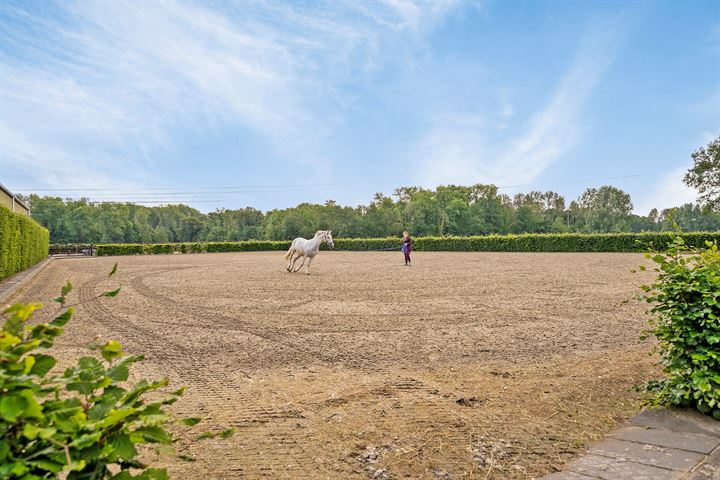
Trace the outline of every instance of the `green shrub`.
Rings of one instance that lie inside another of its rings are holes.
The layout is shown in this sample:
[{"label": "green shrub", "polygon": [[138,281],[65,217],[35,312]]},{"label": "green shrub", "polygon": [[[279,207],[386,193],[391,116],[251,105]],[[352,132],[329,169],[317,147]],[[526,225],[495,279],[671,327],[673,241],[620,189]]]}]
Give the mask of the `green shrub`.
[{"label": "green shrub", "polygon": [[[672,243],[673,235],[665,233],[622,233],[618,234],[541,234],[499,235],[464,237],[420,237],[415,240],[414,248],[419,251],[476,251],[499,252],[639,252],[646,251],[650,245],[657,249],[662,249]],[[683,235],[689,245],[698,246],[703,245],[705,241],[720,240],[720,233],[688,233]]]},{"label": "green shrub", "polygon": [[[172,454],[173,435],[166,430],[168,425],[177,422],[192,426],[200,422],[199,418],[173,419],[165,409],[183,394],[183,389],[167,394],[155,393],[149,401],[145,395],[168,386],[168,379],[150,382],[143,379],[132,385],[127,384],[131,366],[144,357],[125,354],[117,341],[110,341],[92,346],[100,355],[81,357],[75,365],[53,374],[57,359],[44,352],[51,347],[75,311],[70,307],[49,323],[39,323],[33,320],[33,312],[42,306],[35,304],[16,304],[3,311],[4,322],[0,334],[0,478],[29,480],[44,478],[64,478],[70,480],[133,479],[156,480],[168,479],[166,469],[150,468],[139,461],[138,454],[152,445]],[[68,282],[56,300],[64,306],[66,297],[72,287]],[[116,296],[120,288],[102,294],[95,298]],[[231,428],[219,434],[225,438],[233,432]],[[209,438],[215,434],[205,433],[198,437]]]},{"label": "green shrub", "polygon": [[49,232],[27,216],[12,212],[6,208],[0,206],[0,280],[31,267],[48,256],[49,246]]},{"label": "green shrub", "polygon": [[145,251],[145,245],[141,244],[99,244],[96,248],[96,255],[100,256],[117,255],[132,255],[143,254]]},{"label": "green shrub", "polygon": [[[542,234],[500,235],[461,237],[419,237],[414,239],[414,249],[420,251],[530,252],[644,252],[651,246],[657,249],[664,249],[672,243],[674,235],[666,233],[622,233],[618,234]],[[162,248],[154,249],[154,245],[113,244],[97,246],[97,255],[121,255],[147,253],[172,253],[176,251],[183,253],[218,252],[265,251],[283,251],[289,248],[291,241],[261,241],[253,240],[237,242],[218,242],[170,244],[161,244]],[[334,240],[336,250],[362,251],[396,249],[400,249],[400,238],[394,237],[385,238],[339,238]],[[707,241],[720,241],[720,233],[686,233],[682,235],[688,246],[701,246]],[[320,248],[327,250],[327,246],[323,243]]]},{"label": "green shrub", "polygon": [[643,286],[645,300],[651,305],[650,331],[658,340],[657,350],[660,354],[662,367],[668,378],[648,383],[647,389],[656,393],[652,403],[663,405],[691,406],[720,420],[720,255],[716,243],[709,241],[705,247],[689,247],[682,237],[678,237],[663,251],[645,255],[656,263],[659,275],[653,284]]},{"label": "green shrub", "polygon": [[143,253],[148,254],[170,254],[175,252],[175,244],[149,244],[144,246]]}]

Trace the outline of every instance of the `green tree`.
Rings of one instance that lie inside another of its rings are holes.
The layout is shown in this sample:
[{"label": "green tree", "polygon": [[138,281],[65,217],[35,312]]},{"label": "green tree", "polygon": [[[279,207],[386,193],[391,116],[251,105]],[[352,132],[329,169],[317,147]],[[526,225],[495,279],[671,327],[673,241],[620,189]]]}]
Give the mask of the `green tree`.
[{"label": "green tree", "polygon": [[587,189],[578,200],[578,204],[583,213],[586,231],[603,233],[628,231],[630,224],[629,217],[633,207],[630,195],[615,187],[609,186],[603,186],[598,189],[592,188]]},{"label": "green tree", "polygon": [[720,136],[710,142],[706,147],[702,147],[691,154],[693,161],[693,165],[684,177],[685,184],[697,190],[700,195],[698,201],[704,206],[714,210],[720,210]]}]

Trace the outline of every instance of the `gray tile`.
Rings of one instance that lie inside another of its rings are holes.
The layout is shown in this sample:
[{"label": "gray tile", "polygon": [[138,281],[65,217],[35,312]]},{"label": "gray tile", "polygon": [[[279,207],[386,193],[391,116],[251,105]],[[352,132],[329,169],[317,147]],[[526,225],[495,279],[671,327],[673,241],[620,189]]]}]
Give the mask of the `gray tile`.
[{"label": "gray tile", "polygon": [[714,452],[709,455],[705,462],[705,463],[717,466],[720,466],[720,447],[718,447]]},{"label": "gray tile", "polygon": [[720,422],[695,410],[676,408],[652,408],[641,412],[630,420],[631,424],[642,427],[660,428],[684,433],[701,434],[720,437]]},{"label": "gray tile", "polygon": [[631,461],[674,470],[685,471],[689,471],[703,459],[704,455],[699,453],[658,446],[613,439],[606,439],[600,443],[593,445],[588,452],[595,454],[616,458],[621,458]]},{"label": "gray tile", "polygon": [[588,454],[568,464],[566,468],[573,472],[596,477],[605,480],[675,480],[683,477],[683,473],[628,461],[623,461],[598,455]]},{"label": "gray tile", "polygon": [[707,454],[714,450],[720,443],[720,438],[703,435],[683,433],[660,429],[650,429],[639,427],[632,426],[619,429],[610,433],[607,437],[622,440],[633,441],[641,443],[692,451]]},{"label": "gray tile", "polygon": [[720,466],[713,465],[707,464],[703,464],[686,479],[689,480],[720,480]]}]

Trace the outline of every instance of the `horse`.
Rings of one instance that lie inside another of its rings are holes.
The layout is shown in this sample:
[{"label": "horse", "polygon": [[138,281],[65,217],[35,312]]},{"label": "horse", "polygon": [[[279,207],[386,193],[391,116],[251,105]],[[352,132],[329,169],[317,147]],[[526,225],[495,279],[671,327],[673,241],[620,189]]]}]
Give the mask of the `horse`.
[{"label": "horse", "polygon": [[[284,258],[289,261],[287,268],[287,272],[298,272],[303,266],[307,258],[308,262],[306,274],[310,275],[310,266],[314,257],[318,252],[321,244],[324,240],[330,248],[334,248],[333,238],[332,240],[331,230],[326,231],[318,230],[312,239],[308,240],[304,238],[300,237],[294,239],[289,249]],[[295,263],[300,257],[304,257],[299,267],[293,269]]]}]

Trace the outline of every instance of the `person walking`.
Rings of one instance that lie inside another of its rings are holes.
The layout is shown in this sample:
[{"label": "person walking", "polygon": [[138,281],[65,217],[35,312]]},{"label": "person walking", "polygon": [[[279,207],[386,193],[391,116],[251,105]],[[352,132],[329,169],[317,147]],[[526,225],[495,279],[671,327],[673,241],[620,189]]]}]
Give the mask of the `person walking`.
[{"label": "person walking", "polygon": [[412,251],[412,239],[407,231],[404,231],[402,241],[402,250],[404,254],[405,260],[405,266],[411,266],[411,259],[410,255]]}]

